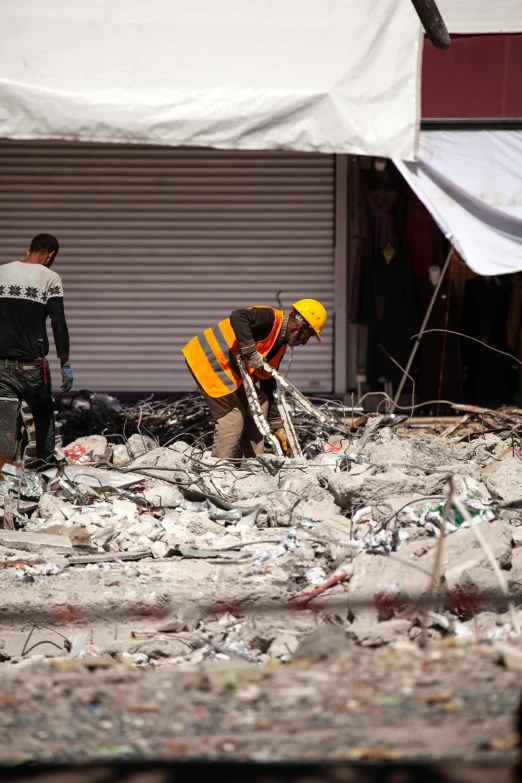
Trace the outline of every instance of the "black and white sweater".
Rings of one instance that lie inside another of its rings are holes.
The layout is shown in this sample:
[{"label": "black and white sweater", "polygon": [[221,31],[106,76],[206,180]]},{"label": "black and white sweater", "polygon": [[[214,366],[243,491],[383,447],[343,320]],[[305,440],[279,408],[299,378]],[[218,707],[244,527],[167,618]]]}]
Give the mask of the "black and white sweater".
[{"label": "black and white sweater", "polygon": [[46,320],[49,315],[51,320],[57,355],[61,359],[69,356],[69,335],[64,310],[62,281],[58,274],[40,264],[33,264],[17,261],[0,266],[0,358],[31,360],[39,357],[39,339],[43,341],[44,354],[48,355],[49,347],[46,328]]}]

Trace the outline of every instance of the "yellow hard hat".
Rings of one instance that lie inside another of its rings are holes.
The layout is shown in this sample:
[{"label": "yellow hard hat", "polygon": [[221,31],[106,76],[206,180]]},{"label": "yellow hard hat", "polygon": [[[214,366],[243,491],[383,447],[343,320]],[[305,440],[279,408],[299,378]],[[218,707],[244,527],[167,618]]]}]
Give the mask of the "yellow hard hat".
[{"label": "yellow hard hat", "polygon": [[321,341],[321,333],[326,323],[327,315],[325,308],[321,303],[313,299],[306,298],[298,301],[291,305],[295,310],[307,323],[313,330],[318,341]]}]

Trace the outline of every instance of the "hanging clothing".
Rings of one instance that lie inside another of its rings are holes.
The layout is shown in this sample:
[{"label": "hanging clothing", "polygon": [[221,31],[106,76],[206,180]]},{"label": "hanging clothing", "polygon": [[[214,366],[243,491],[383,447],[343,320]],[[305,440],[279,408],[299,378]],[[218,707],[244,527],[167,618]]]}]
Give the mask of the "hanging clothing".
[{"label": "hanging clothing", "polygon": [[[462,332],[502,351],[507,351],[507,320],[512,287],[512,280],[510,274],[493,277],[476,277],[467,281],[465,286],[462,327]],[[512,361],[473,341],[462,338],[461,347],[464,371],[466,399],[469,403],[487,407],[496,407],[510,402],[513,392],[513,382]]]},{"label": "hanging clothing", "polygon": [[397,214],[400,209],[400,194],[397,182],[400,178],[393,164],[389,163],[384,171],[373,169],[369,171],[359,170],[357,219],[358,223],[358,240],[354,270],[350,311],[350,320],[354,323],[368,324],[369,314],[368,286],[372,262],[381,255],[384,247],[389,244],[398,253],[398,222]]},{"label": "hanging clothing", "polygon": [[385,351],[404,367],[411,349],[410,339],[416,321],[412,315],[413,301],[408,267],[398,252],[399,241],[398,234],[400,195],[398,184],[399,175],[392,165],[388,164],[383,172],[374,168],[361,177],[361,186],[359,208],[359,283],[357,300],[352,299],[352,316],[356,316],[357,322],[368,326],[366,365],[367,380],[371,388],[382,388],[383,382],[388,381],[398,385],[403,373],[387,355]]},{"label": "hanging clothing", "polygon": [[382,388],[383,381],[389,381],[396,385],[400,382],[403,372],[386,354],[383,349],[404,368],[407,362],[413,344],[410,339],[415,331],[415,320],[413,316],[413,300],[408,267],[400,257],[395,256],[388,262],[382,255],[373,262],[367,282],[368,333],[366,370],[367,380],[371,388]]},{"label": "hanging clothing", "polygon": [[415,282],[427,280],[429,266],[444,266],[445,252],[445,238],[429,212],[410,187],[404,182],[403,216],[400,231],[400,253],[410,265],[412,277]]},{"label": "hanging clothing", "polygon": [[[416,395],[418,402],[425,402],[439,399],[454,402],[462,402],[461,374],[460,370],[459,341],[458,337],[442,332],[432,332],[422,336],[417,354]],[[456,299],[454,287],[450,280],[447,278],[442,282],[425,329],[443,329],[458,331]],[[428,278],[415,283],[415,298],[417,307],[418,331],[419,331],[433,296],[435,288]]]}]

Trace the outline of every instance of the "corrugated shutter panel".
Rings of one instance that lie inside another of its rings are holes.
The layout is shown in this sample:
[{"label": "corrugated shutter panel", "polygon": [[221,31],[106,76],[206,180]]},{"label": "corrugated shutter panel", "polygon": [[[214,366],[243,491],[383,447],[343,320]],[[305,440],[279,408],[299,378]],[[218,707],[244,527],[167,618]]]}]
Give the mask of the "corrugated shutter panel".
[{"label": "corrugated shutter panel", "polygon": [[[197,332],[226,316],[234,308],[259,304],[276,305],[276,292],[280,290],[284,305],[304,296],[318,298],[332,314],[334,229],[334,156],[280,152],[228,152],[213,150],[47,142],[13,142],[0,140],[0,263],[21,259],[31,237],[40,232],[56,234],[62,246],[54,269],[63,277],[76,389],[119,391],[173,391],[194,388],[181,353],[182,346]],[[332,321],[331,317],[322,343],[311,340],[307,346],[296,350],[290,377],[304,390],[332,391]],[[54,363],[54,382],[58,388],[58,374]]]}]

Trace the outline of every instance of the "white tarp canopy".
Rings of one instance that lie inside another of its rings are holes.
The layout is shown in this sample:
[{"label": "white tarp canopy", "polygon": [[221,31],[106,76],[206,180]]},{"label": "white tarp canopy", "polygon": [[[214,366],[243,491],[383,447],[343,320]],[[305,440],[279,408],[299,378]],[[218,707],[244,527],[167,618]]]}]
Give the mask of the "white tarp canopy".
[{"label": "white tarp canopy", "polygon": [[482,275],[494,275],[522,270],[522,131],[434,131],[422,131],[420,135],[419,161],[412,163],[394,161],[399,170],[471,269]]},{"label": "white tarp canopy", "polygon": [[17,139],[53,139],[246,149],[289,149],[330,153],[346,152],[414,159],[418,131],[421,27],[410,0],[189,0],[72,0],[3,0],[0,11],[2,42],[0,49],[0,136]]},{"label": "white tarp canopy", "polygon": [[522,0],[437,0],[437,4],[450,33],[456,34],[489,33],[512,33],[522,31]]}]

